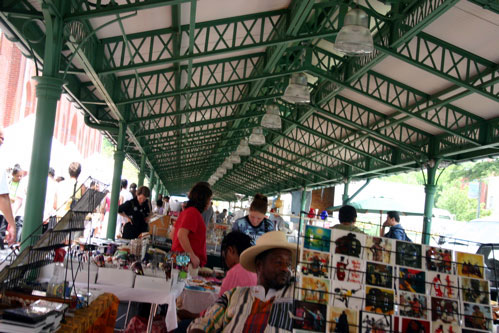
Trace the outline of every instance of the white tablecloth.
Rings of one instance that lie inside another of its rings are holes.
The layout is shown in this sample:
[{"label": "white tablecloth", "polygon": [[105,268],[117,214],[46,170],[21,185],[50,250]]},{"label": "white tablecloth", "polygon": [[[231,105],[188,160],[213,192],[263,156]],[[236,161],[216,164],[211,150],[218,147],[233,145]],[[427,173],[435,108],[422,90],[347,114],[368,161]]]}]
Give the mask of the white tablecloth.
[{"label": "white tablecloth", "polygon": [[[184,282],[177,282],[171,289],[169,292],[160,290],[144,289],[132,288],[117,286],[98,284],[90,284],[90,288],[89,292],[92,293],[92,290],[107,292],[112,293],[118,297],[122,301],[127,301],[148,303],[155,304],[168,304],[168,311],[165,319],[168,329],[172,330],[177,328],[176,299],[182,292],[185,286]],[[82,289],[86,289],[88,284],[82,283],[75,283],[76,287]]]},{"label": "white tablecloth", "polygon": [[182,304],[181,309],[186,310],[192,313],[200,313],[213,304],[218,298],[218,291],[206,291],[192,290],[185,288],[181,295],[182,300]]}]

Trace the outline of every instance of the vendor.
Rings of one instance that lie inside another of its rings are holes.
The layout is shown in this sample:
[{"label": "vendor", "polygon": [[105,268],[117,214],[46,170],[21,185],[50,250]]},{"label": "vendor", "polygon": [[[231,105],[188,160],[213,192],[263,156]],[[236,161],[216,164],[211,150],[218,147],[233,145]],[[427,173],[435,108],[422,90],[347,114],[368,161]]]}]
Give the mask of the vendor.
[{"label": "vendor", "polygon": [[206,226],[201,214],[210,206],[212,194],[212,191],[209,184],[205,182],[199,182],[193,186],[188,195],[188,200],[184,210],[181,213],[175,224],[172,251],[177,252],[186,252],[189,254],[191,263],[194,268],[205,265],[207,261],[206,246]]},{"label": "vendor", "polygon": [[150,212],[148,201],[150,194],[149,188],[145,186],[140,186],[136,192],[137,196],[131,200],[128,201],[119,206],[118,212],[126,221],[123,227],[122,239],[133,239],[138,238],[141,233],[148,231],[148,219]]},{"label": "vendor", "polygon": [[234,231],[239,231],[246,234],[251,237],[252,241],[251,244],[254,245],[257,239],[264,234],[270,231],[274,231],[274,226],[273,222],[266,218],[267,209],[268,205],[268,201],[267,197],[261,194],[256,194],[250,206],[248,215],[239,219],[234,222],[232,229]]}]

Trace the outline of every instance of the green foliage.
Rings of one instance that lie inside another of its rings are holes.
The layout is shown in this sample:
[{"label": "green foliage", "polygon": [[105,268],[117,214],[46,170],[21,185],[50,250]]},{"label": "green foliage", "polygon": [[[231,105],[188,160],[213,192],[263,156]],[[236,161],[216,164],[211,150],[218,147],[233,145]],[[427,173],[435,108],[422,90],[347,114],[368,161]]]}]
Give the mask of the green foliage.
[{"label": "green foliage", "polygon": [[477,200],[468,198],[468,187],[467,185],[463,187],[459,179],[450,183],[446,183],[442,190],[436,203],[436,207],[446,209],[456,215],[456,219],[459,221],[468,221],[476,218],[476,214]]},{"label": "green foliage", "polygon": [[484,179],[491,176],[499,176],[499,159],[492,160],[488,160],[474,163],[473,162],[469,162],[458,165],[456,168],[452,169],[451,177],[455,179],[460,178],[464,178],[470,180],[475,180]]}]

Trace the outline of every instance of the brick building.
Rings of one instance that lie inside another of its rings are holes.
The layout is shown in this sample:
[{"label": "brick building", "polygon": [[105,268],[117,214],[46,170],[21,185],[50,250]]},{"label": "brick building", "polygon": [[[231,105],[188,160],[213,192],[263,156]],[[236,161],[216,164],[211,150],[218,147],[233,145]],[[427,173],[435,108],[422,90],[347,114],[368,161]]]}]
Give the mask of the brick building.
[{"label": "brick building", "polygon": [[[6,159],[4,163],[8,165],[23,162],[22,167],[27,169],[31,153],[33,134],[33,127],[36,110],[36,97],[35,93],[36,83],[32,78],[36,73],[36,67],[33,61],[24,56],[14,43],[10,42],[3,33],[0,33],[0,125],[5,128],[6,136]],[[85,125],[82,113],[68,100],[67,95],[63,94],[57,106],[56,123],[54,127],[51,163],[58,160],[56,154],[65,154],[65,149],[71,158],[81,161],[101,151],[102,137],[99,131],[90,128]],[[13,140],[18,149],[13,150]],[[65,169],[65,165],[58,166]],[[58,159],[65,162],[64,159]]]}]

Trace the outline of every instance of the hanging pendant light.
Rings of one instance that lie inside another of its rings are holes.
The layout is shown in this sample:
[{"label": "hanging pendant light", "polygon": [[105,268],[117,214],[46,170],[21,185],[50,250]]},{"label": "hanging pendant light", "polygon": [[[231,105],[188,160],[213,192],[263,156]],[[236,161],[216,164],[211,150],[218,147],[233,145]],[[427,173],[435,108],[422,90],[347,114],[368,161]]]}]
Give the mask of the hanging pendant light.
[{"label": "hanging pendant light", "polygon": [[227,160],[222,164],[222,168],[223,166],[224,168],[229,170],[233,168],[233,164]]},{"label": "hanging pendant light", "polygon": [[359,55],[372,53],[374,49],[373,40],[369,27],[369,17],[364,11],[359,8],[355,8],[347,12],[344,21],[344,25],[341,29],[336,38],[334,48],[339,51],[348,55]]},{"label": "hanging pendant light", "polygon": [[279,130],[282,128],[280,115],[279,112],[279,108],[276,104],[271,104],[266,107],[266,113],[263,117],[261,122],[261,126],[266,128]]},{"label": "hanging pendant light", "polygon": [[249,156],[251,153],[250,146],[249,148],[248,142],[246,139],[242,139],[236,151],[236,153],[240,156]]},{"label": "hanging pendant light", "polygon": [[257,145],[257,146],[266,144],[265,143],[265,137],[263,134],[263,130],[261,127],[257,127],[253,129],[252,133],[249,138],[249,144],[253,145]]},{"label": "hanging pendant light", "polygon": [[232,153],[228,159],[228,161],[232,163],[233,164],[237,164],[241,163],[241,159],[240,159],[239,155],[235,154],[237,153]]},{"label": "hanging pendant light", "polygon": [[290,81],[288,85],[282,98],[289,103],[298,104],[310,103],[310,92],[307,85],[308,80],[306,75],[303,73],[293,73],[291,76]]}]

